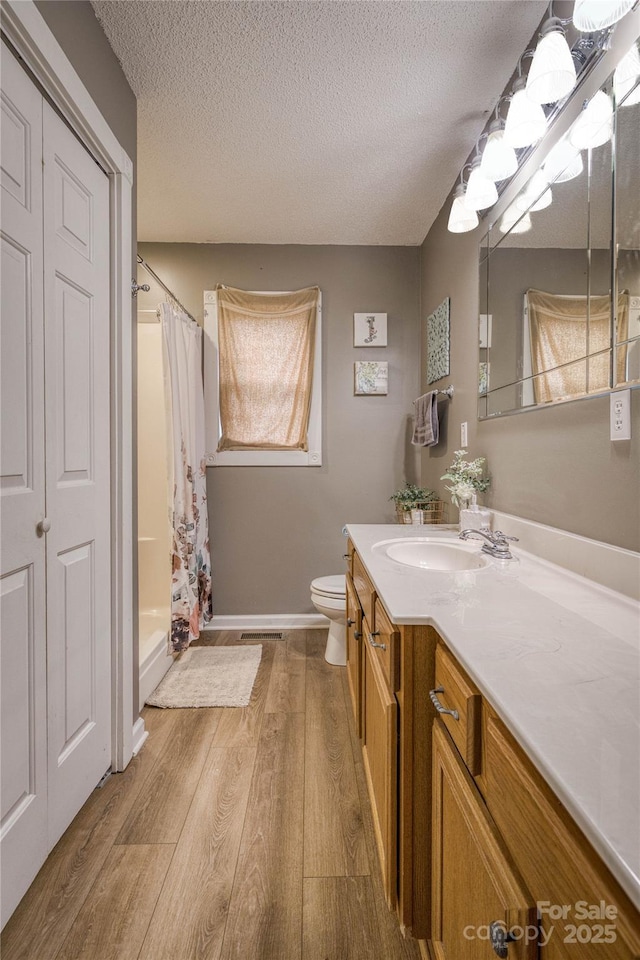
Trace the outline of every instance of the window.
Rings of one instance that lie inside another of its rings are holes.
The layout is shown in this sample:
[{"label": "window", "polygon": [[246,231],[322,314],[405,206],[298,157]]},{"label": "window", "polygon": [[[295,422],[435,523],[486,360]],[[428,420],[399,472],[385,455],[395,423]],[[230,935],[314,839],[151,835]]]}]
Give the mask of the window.
[{"label": "window", "polygon": [[318,288],[289,292],[247,292],[219,285],[215,291],[205,291],[205,387],[207,442],[207,465],[276,465],[321,466],[321,294]]}]

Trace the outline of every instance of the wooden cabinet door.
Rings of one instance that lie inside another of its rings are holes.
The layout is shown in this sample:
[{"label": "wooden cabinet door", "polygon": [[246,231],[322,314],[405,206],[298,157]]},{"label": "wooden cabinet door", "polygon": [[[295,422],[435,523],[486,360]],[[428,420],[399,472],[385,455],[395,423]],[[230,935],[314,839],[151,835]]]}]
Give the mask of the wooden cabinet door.
[{"label": "wooden cabinet door", "polygon": [[[398,707],[396,699],[390,692],[374,650],[365,645],[363,658],[364,666],[364,702],[363,721],[364,725],[363,756],[373,816],[374,829],[381,865],[385,894],[389,908],[394,908],[396,903],[397,857],[397,793]],[[366,623],[362,626],[366,631]]]},{"label": "wooden cabinet door", "polygon": [[362,612],[349,576],[347,578],[346,596],[347,616],[346,644],[347,676],[358,738],[362,739]]},{"label": "wooden cabinet door", "polygon": [[[535,905],[510,860],[500,836],[474,783],[440,721],[434,724],[433,759],[433,869],[432,880],[433,914],[432,944],[435,960],[494,960],[499,957],[515,960],[533,960],[539,954]],[[512,942],[497,943],[508,932],[516,937]]]}]

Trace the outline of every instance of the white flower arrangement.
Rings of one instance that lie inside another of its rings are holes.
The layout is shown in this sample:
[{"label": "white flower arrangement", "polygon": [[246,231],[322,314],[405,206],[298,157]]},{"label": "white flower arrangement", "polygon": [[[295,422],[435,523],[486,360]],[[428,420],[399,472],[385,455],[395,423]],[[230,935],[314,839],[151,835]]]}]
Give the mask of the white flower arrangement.
[{"label": "white flower arrangement", "polygon": [[490,485],[490,478],[483,475],[485,458],[477,458],[471,462],[463,459],[467,455],[467,450],[459,450],[454,452],[454,460],[441,479],[451,481],[451,485],[445,487],[451,494],[451,499],[454,505],[458,506],[462,503],[468,503],[476,493],[485,491]]}]

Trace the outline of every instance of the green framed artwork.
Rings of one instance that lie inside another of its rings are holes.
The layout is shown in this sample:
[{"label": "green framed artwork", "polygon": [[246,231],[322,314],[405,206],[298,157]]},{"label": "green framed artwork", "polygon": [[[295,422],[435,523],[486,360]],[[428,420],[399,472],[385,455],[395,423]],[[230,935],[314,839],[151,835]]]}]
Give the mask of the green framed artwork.
[{"label": "green framed artwork", "polygon": [[427,348],[427,383],[431,384],[450,374],[450,299],[446,298],[427,319],[426,324]]}]

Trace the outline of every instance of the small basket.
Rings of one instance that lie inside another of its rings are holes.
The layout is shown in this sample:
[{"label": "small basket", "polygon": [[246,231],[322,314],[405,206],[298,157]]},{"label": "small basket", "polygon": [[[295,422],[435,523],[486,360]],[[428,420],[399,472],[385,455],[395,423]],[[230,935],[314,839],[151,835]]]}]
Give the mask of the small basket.
[{"label": "small basket", "polygon": [[441,500],[436,500],[432,501],[422,501],[416,502],[410,509],[405,510],[398,506],[396,508],[397,522],[404,524],[412,524],[412,510],[419,510],[422,518],[422,524],[442,524],[447,522],[446,517],[446,502]]}]

